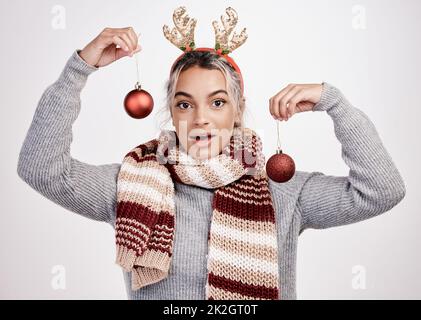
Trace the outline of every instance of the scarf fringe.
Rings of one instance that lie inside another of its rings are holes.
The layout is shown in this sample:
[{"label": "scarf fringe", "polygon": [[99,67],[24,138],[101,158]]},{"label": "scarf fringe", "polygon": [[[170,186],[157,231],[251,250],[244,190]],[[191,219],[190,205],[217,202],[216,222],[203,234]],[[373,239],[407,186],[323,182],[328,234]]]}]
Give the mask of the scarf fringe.
[{"label": "scarf fringe", "polygon": [[121,245],[117,245],[116,254],[116,258],[115,263],[119,265],[123,268],[123,270],[127,272],[131,271],[132,268],[136,259],[136,252],[133,250],[128,248]]},{"label": "scarf fringe", "polygon": [[132,290],[136,290],[147,285],[160,281],[167,277],[171,262],[171,257],[166,253],[148,249],[139,257],[134,250],[118,245],[115,263],[119,265],[127,272],[133,271],[132,276]]}]

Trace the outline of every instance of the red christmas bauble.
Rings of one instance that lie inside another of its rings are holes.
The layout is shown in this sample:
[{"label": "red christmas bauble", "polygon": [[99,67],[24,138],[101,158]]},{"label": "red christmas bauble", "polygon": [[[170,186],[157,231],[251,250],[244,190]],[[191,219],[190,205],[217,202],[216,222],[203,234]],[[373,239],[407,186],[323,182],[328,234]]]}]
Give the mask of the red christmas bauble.
[{"label": "red christmas bauble", "polygon": [[276,154],[270,157],[266,164],[266,171],[269,178],[276,182],[286,182],[294,176],[295,172],[295,164],[292,158],[288,155],[281,152],[283,151],[278,149]]},{"label": "red christmas bauble", "polygon": [[127,113],[132,117],[138,119],[144,118],[148,116],[153,110],[154,102],[152,96],[146,91],[137,86],[137,88],[129,92],[126,96],[124,100],[124,106]]}]

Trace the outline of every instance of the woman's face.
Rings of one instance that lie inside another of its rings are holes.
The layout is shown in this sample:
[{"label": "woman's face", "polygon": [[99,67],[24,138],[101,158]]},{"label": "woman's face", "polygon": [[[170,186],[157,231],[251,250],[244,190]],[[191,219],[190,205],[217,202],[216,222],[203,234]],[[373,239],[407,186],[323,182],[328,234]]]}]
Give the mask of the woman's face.
[{"label": "woman's face", "polygon": [[[181,145],[190,156],[198,160],[209,159],[221,153],[223,149],[230,141],[235,121],[239,121],[241,115],[238,114],[236,106],[233,105],[228,96],[224,74],[218,70],[210,70],[202,68],[197,65],[181,72],[176,87],[173,105],[171,107],[172,120],[179,140]],[[208,134],[214,136],[209,139]]]}]

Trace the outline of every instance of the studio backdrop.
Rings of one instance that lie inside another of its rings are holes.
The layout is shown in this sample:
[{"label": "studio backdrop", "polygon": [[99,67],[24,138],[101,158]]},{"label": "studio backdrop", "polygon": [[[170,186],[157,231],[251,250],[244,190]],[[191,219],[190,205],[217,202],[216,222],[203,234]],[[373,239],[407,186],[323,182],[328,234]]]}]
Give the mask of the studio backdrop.
[{"label": "studio backdrop", "polygon": [[[277,142],[277,123],[270,114],[269,99],[289,84],[312,84],[326,82],[338,88],[351,104],[369,118],[405,183],[405,197],[385,213],[357,223],[322,229],[308,229],[300,235],[295,263],[297,299],[421,299],[421,281],[418,275],[421,268],[419,196],[420,169],[421,155],[419,146],[421,109],[419,100],[421,65],[420,58],[421,3],[416,0],[375,0],[221,1],[111,1],[107,0],[77,1],[22,1],[0,0],[2,114],[0,132],[2,149],[1,182],[2,218],[0,240],[0,299],[127,299],[128,295],[120,267],[115,262],[115,234],[110,225],[71,211],[48,199],[21,178],[18,171],[19,154],[44,90],[57,80],[75,50],[81,50],[105,28],[133,28],[138,34],[142,50],[136,55],[143,88],[152,95],[155,103],[152,113],[143,119],[130,118],[123,107],[124,96],[134,88],[138,75],[135,56],[123,58],[90,74],[80,96],[81,110],[72,128],[71,157],[81,162],[95,166],[121,163],[128,150],[156,137],[167,114],[161,112],[166,98],[166,84],[172,64],[181,52],[164,37],[162,28],[165,24],[173,27],[172,14],[176,7],[185,6],[198,21],[195,31],[196,47],[214,47],[213,20],[218,20],[228,6],[234,7],[239,16],[238,31],[247,26],[248,40],[231,54],[242,71],[246,103],[245,124],[261,136],[266,160],[275,153]],[[332,176],[348,177],[349,169],[331,117],[325,112],[302,112],[279,124],[282,147],[294,159],[297,171],[320,172]],[[47,113],[43,119],[56,119]],[[165,125],[170,130],[171,121]]]}]

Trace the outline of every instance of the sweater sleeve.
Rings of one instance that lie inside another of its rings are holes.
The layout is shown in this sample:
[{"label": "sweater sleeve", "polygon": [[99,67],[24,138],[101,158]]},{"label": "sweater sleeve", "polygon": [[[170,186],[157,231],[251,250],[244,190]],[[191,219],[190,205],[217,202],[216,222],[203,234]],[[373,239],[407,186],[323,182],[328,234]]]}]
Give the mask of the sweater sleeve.
[{"label": "sweater sleeve", "polygon": [[117,176],[120,168],[120,164],[91,165],[80,161],[72,157],[70,153],[72,138],[72,126],[80,112],[81,104],[80,95],[89,75],[99,69],[85,62],[79,55],[80,50],[75,50],[67,62],[58,79],[45,89],[39,101],[19,155],[17,170],[19,177],[35,190],[57,204],[67,209],[90,219],[111,223],[115,219],[116,185]]},{"label": "sweater sleeve", "polygon": [[341,145],[343,159],[349,168],[349,176],[336,176],[326,175],[320,172],[311,172],[303,185],[298,198],[298,206],[301,212],[301,229],[311,228],[320,229],[349,224],[367,219],[388,211],[400,202],[405,196],[406,188],[403,180],[395,165],[383,144],[373,124],[362,110],[352,106],[339,89],[328,83],[323,82],[323,86],[321,100],[314,106],[313,111],[326,111],[333,121],[335,134]]}]

